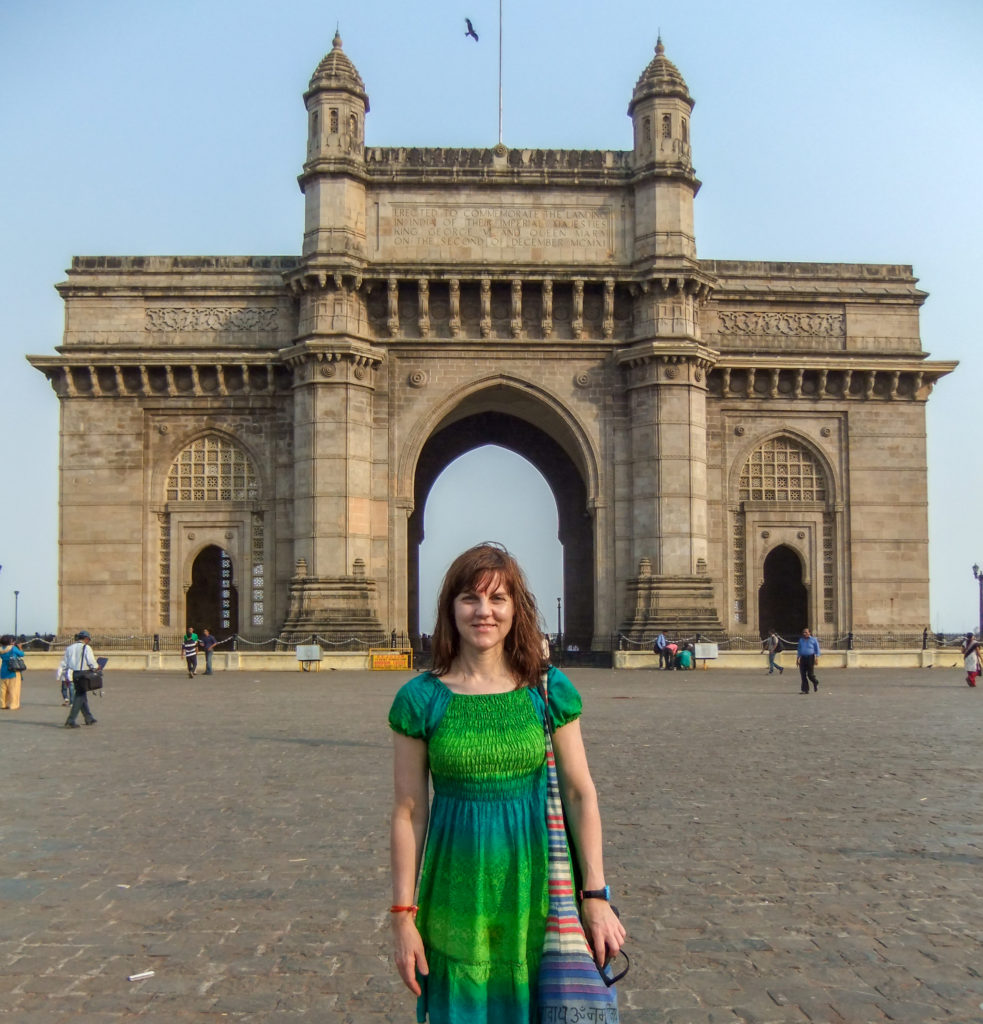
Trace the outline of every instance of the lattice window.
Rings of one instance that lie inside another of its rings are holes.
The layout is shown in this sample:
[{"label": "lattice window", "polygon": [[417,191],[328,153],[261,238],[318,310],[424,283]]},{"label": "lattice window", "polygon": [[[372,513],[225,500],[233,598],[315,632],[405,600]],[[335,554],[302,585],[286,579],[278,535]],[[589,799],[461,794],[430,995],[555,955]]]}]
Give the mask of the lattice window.
[{"label": "lattice window", "polygon": [[265,528],[262,512],[253,513],[251,533],[252,575],[252,625],[261,627],[264,623],[264,585],[265,581],[264,564]]},{"label": "lattice window", "polygon": [[833,523],[827,518],[823,525],[823,608],[824,620],[829,623],[834,622],[835,598],[834,554]]},{"label": "lattice window", "polygon": [[232,604],[233,572],[232,559],[226,551],[222,549],[220,557],[220,579],[221,583],[220,596],[220,621],[222,629],[227,630],[232,628],[231,608]]},{"label": "lattice window", "polygon": [[237,446],[219,437],[213,435],[199,438],[181,452],[171,468],[166,485],[167,501],[236,501],[253,500],[258,497],[258,488],[253,468],[245,452]]},{"label": "lattice window", "polygon": [[742,472],[739,487],[740,500],[762,501],[825,502],[827,495],[825,474],[813,454],[803,445],[788,437],[779,437],[766,442],[752,452]]},{"label": "lattice window", "polygon": [[337,108],[330,108],[329,113],[329,132],[332,134],[337,134],[339,130],[339,112]]},{"label": "lattice window", "polygon": [[671,138],[671,114],[662,114],[662,138],[667,139]]},{"label": "lattice window", "polygon": [[170,556],[171,552],[170,539],[170,516],[162,513],[159,517],[159,536],[160,542],[159,565],[159,596],[160,624],[166,626],[170,624]]},{"label": "lattice window", "polygon": [[747,621],[746,599],[746,537],[744,515],[738,512],[734,515],[733,534],[734,560],[733,565],[734,609],[734,622],[743,623]]}]

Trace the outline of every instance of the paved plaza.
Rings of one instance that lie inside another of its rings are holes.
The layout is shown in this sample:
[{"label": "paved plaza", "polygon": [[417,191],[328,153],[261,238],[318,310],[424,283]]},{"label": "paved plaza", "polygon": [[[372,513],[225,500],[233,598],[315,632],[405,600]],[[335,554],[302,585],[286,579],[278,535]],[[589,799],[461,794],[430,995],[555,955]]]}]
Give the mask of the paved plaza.
[{"label": "paved plaza", "polygon": [[[108,673],[105,697],[92,699],[97,726],[65,731],[57,687],[49,673],[26,673],[22,710],[0,714],[4,777],[0,797],[0,1016],[20,1024],[148,1022],[195,1024],[223,1021],[413,1022],[414,1006],[390,963],[388,837],[391,777],[387,707],[405,673],[224,673],[191,681],[179,673]],[[632,971],[619,987],[625,1024],[983,1022],[983,826],[981,822],[983,690],[969,690],[958,670],[828,670],[818,693],[801,697],[795,670],[771,677],[762,672],[571,671],[585,698],[584,730],[605,820],[607,873],[628,928]]]}]

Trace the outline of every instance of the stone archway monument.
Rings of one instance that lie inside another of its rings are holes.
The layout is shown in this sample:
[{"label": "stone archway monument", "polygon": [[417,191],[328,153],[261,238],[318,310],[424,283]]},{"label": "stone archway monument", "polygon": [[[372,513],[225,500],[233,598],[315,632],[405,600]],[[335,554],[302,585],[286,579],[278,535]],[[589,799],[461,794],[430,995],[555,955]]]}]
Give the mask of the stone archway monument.
[{"label": "stone archway monument", "polygon": [[[228,538],[245,566],[239,626],[246,635],[343,639],[418,629],[418,557],[423,505],[436,476],[452,457],[486,442],[504,444],[541,468],[558,500],[568,632],[580,644],[606,645],[619,632],[640,643],[661,629],[682,635],[757,631],[756,574],[774,543],[792,544],[816,588],[817,633],[924,627],[928,619],[924,406],[934,382],[955,364],[927,362],[918,337],[919,291],[910,267],[717,261],[698,258],[692,215],[698,182],[689,143],[693,98],[660,42],[630,95],[631,148],[617,151],[366,147],[366,87],[337,36],[305,92],[309,134],[300,182],[305,199],[304,240],[298,257],[78,257],[60,287],[67,305],[65,338],[56,356],[32,357],[62,401],[63,474],[60,624],[154,632],[166,623],[182,550],[203,536]],[[172,498],[160,468],[209,431],[220,433],[248,452],[257,474],[247,502],[223,486]],[[828,474],[830,499],[823,505],[789,478],[781,460],[802,449]],[[744,485],[741,467],[760,449],[754,482]]]}]

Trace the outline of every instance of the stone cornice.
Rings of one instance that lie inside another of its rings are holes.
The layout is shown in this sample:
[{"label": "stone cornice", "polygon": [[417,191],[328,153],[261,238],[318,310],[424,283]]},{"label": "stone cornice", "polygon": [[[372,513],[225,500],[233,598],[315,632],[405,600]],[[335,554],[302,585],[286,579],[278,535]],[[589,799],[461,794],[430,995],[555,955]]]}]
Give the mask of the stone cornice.
[{"label": "stone cornice", "polygon": [[745,360],[724,354],[708,377],[708,396],[721,400],[809,399],[818,400],[927,400],[936,382],[956,368],[957,362],[891,358],[873,359],[866,357],[853,358],[841,355],[835,357],[783,358],[753,357]]},{"label": "stone cornice", "polygon": [[700,260],[699,265],[703,272],[715,278],[717,282],[715,301],[722,309],[731,303],[759,303],[767,306],[782,302],[856,303],[874,302],[881,306],[886,302],[899,302],[921,306],[928,294],[916,287],[917,280],[910,265],[882,264],[846,264],[824,263]]},{"label": "stone cornice", "polygon": [[690,363],[707,373],[716,363],[718,356],[716,351],[694,340],[655,339],[637,342],[616,351],[615,358],[619,365],[632,368],[655,362],[666,364]]},{"label": "stone cornice", "polygon": [[59,398],[201,398],[270,395],[285,392],[290,386],[290,376],[285,367],[271,361],[268,355],[240,356],[233,360],[217,359],[213,352],[190,359],[186,356],[169,360],[165,357],[128,359],[118,354],[60,357],[29,356],[28,361],[48,379]]},{"label": "stone cornice", "polygon": [[292,370],[294,386],[317,384],[348,384],[372,388],[374,380],[374,373],[384,360],[384,353],[351,339],[336,337],[313,337],[305,340],[280,352],[280,359]]}]

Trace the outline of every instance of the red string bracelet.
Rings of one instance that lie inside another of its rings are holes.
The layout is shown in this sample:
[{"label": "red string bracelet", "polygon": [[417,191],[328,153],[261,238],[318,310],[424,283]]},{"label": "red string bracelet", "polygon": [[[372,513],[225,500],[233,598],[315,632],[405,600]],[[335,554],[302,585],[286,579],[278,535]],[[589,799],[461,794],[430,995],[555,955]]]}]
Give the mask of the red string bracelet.
[{"label": "red string bracelet", "polygon": [[393,904],[390,908],[390,913],[410,912],[415,915],[418,910],[418,905],[412,905],[406,906]]}]

